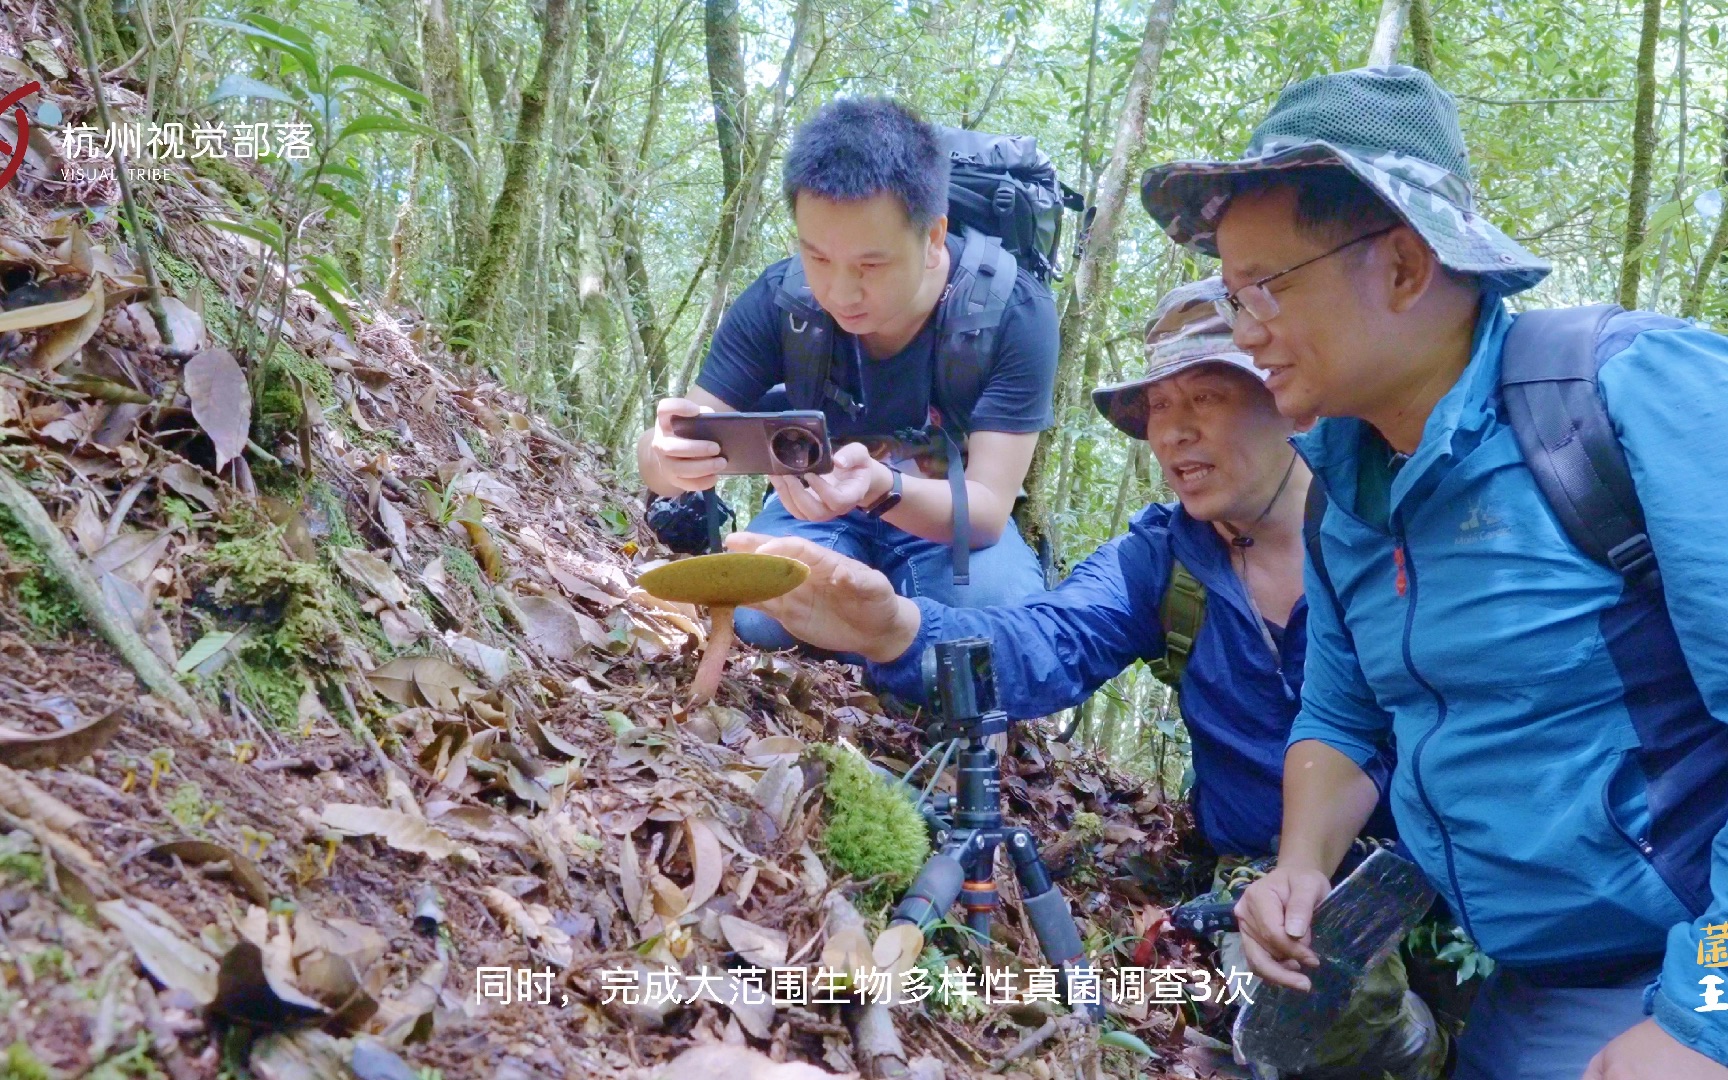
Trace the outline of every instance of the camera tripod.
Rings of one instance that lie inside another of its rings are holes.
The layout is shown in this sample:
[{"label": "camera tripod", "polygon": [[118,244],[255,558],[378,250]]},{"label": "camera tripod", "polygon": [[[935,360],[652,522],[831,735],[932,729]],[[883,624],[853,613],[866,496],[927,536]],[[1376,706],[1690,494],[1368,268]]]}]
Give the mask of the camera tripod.
[{"label": "camera tripod", "polygon": [[[957,902],[964,908],[966,927],[986,943],[999,898],[993,877],[997,851],[1006,846],[1021,887],[1023,904],[1046,961],[1062,972],[1062,998],[1073,1011],[1099,1021],[1103,1015],[1101,992],[1065,896],[1054,885],[1029,829],[1005,826],[1000,808],[1000,760],[984,740],[1007,731],[1007,715],[996,707],[994,677],[988,640],[973,638],[936,643],[925,657],[925,678],[940,717],[925,733],[932,746],[947,743],[937,774],[958,745],[956,795],[927,795],[918,804],[936,847],[895,909],[889,925],[912,924],[925,934]],[[1092,976],[1094,991],[1084,1005],[1077,1003],[1076,983],[1084,976]]]}]

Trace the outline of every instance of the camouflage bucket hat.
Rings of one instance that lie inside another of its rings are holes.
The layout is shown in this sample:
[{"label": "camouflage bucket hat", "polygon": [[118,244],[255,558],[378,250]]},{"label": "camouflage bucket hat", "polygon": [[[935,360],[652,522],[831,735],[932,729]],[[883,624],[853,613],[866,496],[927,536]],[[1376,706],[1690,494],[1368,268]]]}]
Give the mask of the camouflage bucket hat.
[{"label": "camouflage bucket hat", "polygon": [[1092,390],[1093,404],[1113,425],[1134,439],[1146,439],[1148,403],[1145,391],[1150,385],[1201,364],[1222,364],[1237,368],[1263,382],[1268,373],[1254,367],[1251,358],[1234,344],[1232,332],[1216,305],[1227,295],[1221,277],[1215,276],[1173,289],[1159,303],[1146,329],[1146,371],[1140,378]]},{"label": "camouflage bucket hat", "polygon": [[1252,135],[1242,159],[1231,161],[1181,161],[1151,168],[1142,177],[1141,196],[1145,208],[1175,242],[1216,256],[1215,232],[1238,175],[1254,172],[1339,165],[1361,180],[1427,241],[1444,267],[1479,277],[1502,295],[1533,287],[1551,268],[1475,211],[1468,160],[1453,99],[1424,72],[1402,66],[1353,70],[1314,77],[1287,88]]}]

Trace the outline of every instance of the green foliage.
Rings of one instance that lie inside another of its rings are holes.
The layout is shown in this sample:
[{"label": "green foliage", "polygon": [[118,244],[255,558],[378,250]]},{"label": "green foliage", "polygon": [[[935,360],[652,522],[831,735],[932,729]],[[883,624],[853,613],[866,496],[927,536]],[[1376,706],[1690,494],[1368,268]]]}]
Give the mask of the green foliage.
[{"label": "green foliage", "polygon": [[164,802],[164,807],[170,817],[184,830],[190,832],[199,832],[220,809],[205,799],[201,786],[193,782],[179,784]]},{"label": "green foliage", "polygon": [[36,884],[45,883],[45,869],[42,857],[36,853],[13,851],[0,853],[0,877]]},{"label": "green foliage", "polygon": [[45,562],[45,555],[8,510],[0,506],[0,596],[7,596],[36,631],[47,637],[61,636],[77,625],[82,617],[77,600],[63,581]]},{"label": "green foliage", "polygon": [[83,1080],[159,1080],[166,1075],[158,1069],[151,1058],[152,1043],[148,1034],[140,1030],[136,1035],[132,1046],[122,1053],[116,1054],[104,1060],[84,1076]]},{"label": "green foliage", "polygon": [[23,1040],[19,1039],[8,1047],[0,1076],[0,1080],[56,1080],[56,1073],[46,1065]]},{"label": "green foliage", "polygon": [[1455,971],[1457,984],[1461,984],[1475,977],[1487,978],[1494,970],[1495,961],[1486,954],[1482,953],[1458,925],[1444,926],[1438,923],[1425,921],[1417,926],[1406,936],[1405,946],[1415,958],[1434,958]]},{"label": "green foliage", "polygon": [[871,770],[864,756],[846,746],[824,746],[817,750],[829,766],[824,792],[825,820],[822,842],[830,866],[861,881],[873,881],[882,892],[897,891],[911,882],[930,852],[926,826],[905,787],[891,783]]}]

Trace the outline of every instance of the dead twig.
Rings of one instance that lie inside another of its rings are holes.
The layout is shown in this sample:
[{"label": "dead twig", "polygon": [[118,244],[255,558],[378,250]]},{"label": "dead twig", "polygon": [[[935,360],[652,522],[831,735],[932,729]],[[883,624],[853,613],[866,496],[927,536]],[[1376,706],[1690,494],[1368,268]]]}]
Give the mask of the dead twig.
[{"label": "dead twig", "polygon": [[146,643],[132,624],[109,606],[99,585],[37,499],[7,468],[0,468],[0,503],[5,505],[34,542],[42,549],[50,565],[75,596],[86,619],[113,645],[150,691],[170,705],[186,719],[194,736],[207,737],[210,732],[199,705]]}]

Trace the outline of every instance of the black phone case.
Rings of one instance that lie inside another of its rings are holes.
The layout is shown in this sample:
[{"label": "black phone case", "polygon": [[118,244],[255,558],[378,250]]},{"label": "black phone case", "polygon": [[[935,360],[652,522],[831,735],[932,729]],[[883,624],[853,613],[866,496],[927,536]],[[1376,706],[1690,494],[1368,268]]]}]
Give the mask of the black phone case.
[{"label": "black phone case", "polygon": [[826,429],[826,416],[818,410],[766,413],[709,413],[694,417],[674,417],[670,423],[673,433],[683,438],[708,440],[718,443],[728,466],[721,473],[729,475],[794,475],[808,473],[824,474],[832,471],[832,455]]}]

